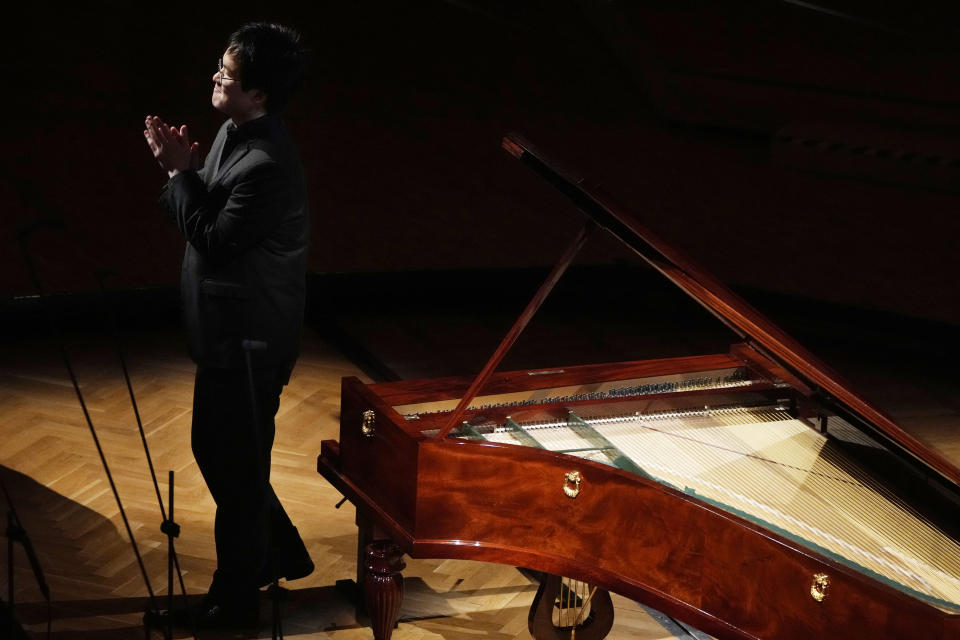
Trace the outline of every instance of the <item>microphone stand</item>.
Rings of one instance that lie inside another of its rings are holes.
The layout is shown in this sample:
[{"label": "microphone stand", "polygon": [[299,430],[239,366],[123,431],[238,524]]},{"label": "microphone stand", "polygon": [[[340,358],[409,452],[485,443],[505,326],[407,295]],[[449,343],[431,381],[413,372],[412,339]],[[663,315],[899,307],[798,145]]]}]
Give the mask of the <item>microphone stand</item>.
[{"label": "microphone stand", "polygon": [[37,220],[22,228],[18,234],[18,241],[30,276],[47,319],[51,334],[57,342],[62,361],[67,371],[100,459],[120,513],[143,579],[147,589],[151,608],[157,610],[156,599],[132,530],[107,461],[81,391],[64,343],[53,314],[47,305],[47,299],[28,247],[28,238],[38,229],[45,226],[62,226],[55,220]]},{"label": "microphone stand", "polygon": [[110,316],[114,343],[130,399],[148,466],[158,502],[162,521],[160,529],[168,538],[168,557],[167,612],[166,621],[160,612],[149,608],[144,614],[144,622],[147,627],[161,627],[166,622],[165,637],[171,640],[173,636],[172,625],[173,598],[174,590],[173,575],[175,567],[182,596],[193,636],[196,640],[196,623],[189,605],[188,597],[173,540],[180,535],[180,527],[173,519],[174,495],[174,472],[170,469],[168,477],[169,499],[169,514],[165,511],[156,474],[128,370],[115,309],[110,303],[104,281],[114,273],[104,270],[95,274],[99,286],[104,307]]},{"label": "microphone stand", "polygon": [[[252,361],[252,351],[266,351],[268,345],[265,341],[243,340],[241,344],[244,351],[248,382],[252,420],[252,427],[254,431],[254,443],[256,448],[257,472],[265,486],[269,481],[269,469],[264,469],[261,454],[262,450],[259,430],[260,418],[257,401]],[[266,490],[263,499],[267,505],[268,513],[266,531],[267,559],[272,581],[268,591],[272,604],[272,640],[283,640],[282,621],[280,606],[280,600],[284,590],[280,588],[275,566],[272,539],[272,528],[269,510],[269,503],[266,499]]]},{"label": "microphone stand", "polygon": [[174,564],[177,570],[186,609],[190,618],[191,626],[195,626],[193,617],[190,613],[189,605],[174,547],[174,538],[179,536],[180,528],[173,519],[174,509],[174,470],[169,470],[168,479],[169,496],[168,507],[169,519],[165,517],[161,525],[161,531],[167,535],[168,541],[167,570],[168,583],[167,602],[167,626],[166,633],[168,639],[173,640],[173,593],[174,589],[173,580]]},{"label": "microphone stand", "polygon": [[23,634],[22,629],[17,630],[14,614],[15,603],[14,574],[14,542],[19,542],[23,547],[40,590],[45,599],[47,606],[47,638],[50,639],[52,623],[52,606],[51,595],[38,559],[26,529],[22,525],[6,485],[0,475],[0,486],[7,502],[8,508],[7,514],[8,518],[6,533],[8,541],[7,547],[8,563],[8,596],[10,617],[9,622],[9,638],[16,638],[17,631]]}]

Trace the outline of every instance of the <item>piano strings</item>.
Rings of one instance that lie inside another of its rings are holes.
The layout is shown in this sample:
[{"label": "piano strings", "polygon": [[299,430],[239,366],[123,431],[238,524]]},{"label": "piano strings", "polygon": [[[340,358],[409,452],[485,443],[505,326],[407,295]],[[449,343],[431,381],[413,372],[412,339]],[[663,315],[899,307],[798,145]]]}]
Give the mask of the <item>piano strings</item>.
[{"label": "piano strings", "polygon": [[753,408],[735,407],[581,419],[574,414],[568,422],[519,423],[520,435],[514,426],[478,429],[486,439],[540,447],[623,467],[617,460],[623,458],[660,482],[766,526],[844,562],[856,566],[909,593],[919,595],[946,610],[960,610],[960,545],[877,482],[835,443],[779,407]]}]

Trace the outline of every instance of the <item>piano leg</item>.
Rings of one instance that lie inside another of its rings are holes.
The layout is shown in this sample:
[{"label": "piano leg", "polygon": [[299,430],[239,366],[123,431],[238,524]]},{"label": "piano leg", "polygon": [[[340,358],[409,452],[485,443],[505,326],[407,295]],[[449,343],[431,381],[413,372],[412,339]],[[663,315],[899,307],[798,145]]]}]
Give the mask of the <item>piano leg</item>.
[{"label": "piano leg", "polygon": [[403,596],[403,579],[401,572],[405,567],[402,557],[402,552],[398,546],[389,541],[381,540],[366,545],[366,552],[363,583],[364,598],[375,640],[389,640],[398,616]]},{"label": "piano leg", "polygon": [[365,584],[367,547],[369,543],[386,538],[383,534],[379,535],[374,524],[357,509],[356,522],[358,528],[357,547],[357,566],[356,587],[358,592],[355,604],[358,619],[366,614],[362,593]]}]

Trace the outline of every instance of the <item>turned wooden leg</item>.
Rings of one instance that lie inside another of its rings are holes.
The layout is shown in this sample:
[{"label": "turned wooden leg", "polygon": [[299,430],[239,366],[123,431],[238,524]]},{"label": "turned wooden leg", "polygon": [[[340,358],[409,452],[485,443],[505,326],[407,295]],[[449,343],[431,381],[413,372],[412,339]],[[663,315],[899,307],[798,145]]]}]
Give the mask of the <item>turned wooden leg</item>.
[{"label": "turned wooden leg", "polygon": [[402,557],[402,552],[398,546],[389,541],[382,540],[370,543],[366,546],[365,568],[363,588],[365,602],[375,640],[389,640],[399,613],[403,595],[403,579],[401,572],[405,567]]},{"label": "turned wooden leg", "polygon": [[376,535],[375,525],[363,516],[358,509],[356,516],[356,523],[358,528],[357,549],[357,573],[356,577],[357,597],[355,605],[357,610],[358,618],[362,615],[366,615],[365,605],[363,595],[366,571],[365,567],[367,554],[367,545],[376,540],[384,538],[385,534]]}]

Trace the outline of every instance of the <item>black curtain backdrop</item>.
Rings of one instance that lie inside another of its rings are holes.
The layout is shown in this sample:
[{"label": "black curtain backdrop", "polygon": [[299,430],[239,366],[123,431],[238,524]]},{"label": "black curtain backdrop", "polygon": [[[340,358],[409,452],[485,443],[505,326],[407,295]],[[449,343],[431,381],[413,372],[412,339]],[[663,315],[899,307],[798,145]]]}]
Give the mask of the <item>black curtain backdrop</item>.
[{"label": "black curtain backdrop", "polygon": [[[820,3],[834,11],[829,15],[785,2],[482,2],[427,0],[295,3],[279,2],[183,3],[154,8],[123,2],[19,7],[7,23],[3,61],[5,118],[0,186],[0,292],[6,297],[33,293],[17,244],[17,231],[37,217],[59,218],[65,227],[36,233],[29,242],[41,276],[51,292],[94,291],[94,271],[108,267],[120,274],[112,286],[124,289],[175,286],[183,243],[154,203],[164,177],[150,156],[141,134],[144,115],[157,113],[172,123],[187,123],[201,145],[208,145],[222,119],[209,102],[214,64],[230,31],[248,19],[281,21],[301,30],[312,55],[305,84],[285,116],[301,147],[313,209],[311,270],[320,274],[527,267],[551,264],[579,223],[571,205],[498,148],[502,134],[516,130],[603,187],[636,216],[730,284],[958,324],[956,183],[949,164],[960,122],[960,94],[951,5],[912,10],[905,1],[878,8],[855,2]],[[875,167],[893,130],[908,142],[889,145],[902,158],[916,140],[933,140],[940,156],[928,166],[913,159]],[[598,238],[581,258],[591,264],[635,262],[615,241]],[[856,153],[854,144],[828,151],[866,125],[875,144]],[[824,134],[806,146],[801,132],[816,124]],[[851,166],[841,170],[831,164],[845,152]],[[826,150],[819,156],[795,156],[818,145]]]}]

